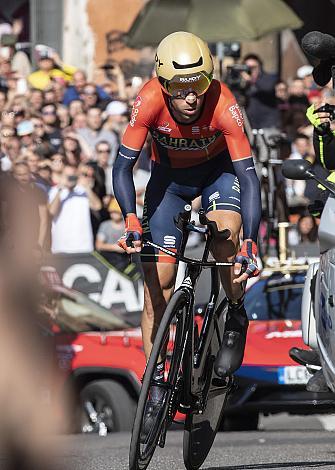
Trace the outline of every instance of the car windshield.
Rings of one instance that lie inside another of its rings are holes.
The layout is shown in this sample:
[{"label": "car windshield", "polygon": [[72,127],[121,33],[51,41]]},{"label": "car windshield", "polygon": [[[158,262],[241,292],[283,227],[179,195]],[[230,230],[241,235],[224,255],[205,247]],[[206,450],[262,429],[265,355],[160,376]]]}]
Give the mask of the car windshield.
[{"label": "car windshield", "polygon": [[303,287],[304,287],[305,275],[291,275],[284,277],[271,277],[265,280],[259,280],[246,292],[245,305],[249,320],[278,320],[282,319],[297,320],[301,320],[301,306]]}]

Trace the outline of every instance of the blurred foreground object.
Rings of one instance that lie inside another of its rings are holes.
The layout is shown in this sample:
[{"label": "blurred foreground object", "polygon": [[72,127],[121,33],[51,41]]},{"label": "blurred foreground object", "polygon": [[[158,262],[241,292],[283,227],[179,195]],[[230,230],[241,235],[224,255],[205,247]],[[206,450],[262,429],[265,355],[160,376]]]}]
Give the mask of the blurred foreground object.
[{"label": "blurred foreground object", "polygon": [[300,18],[281,0],[209,0],[205,3],[201,0],[150,0],[138,15],[132,25],[126,36],[126,42],[130,47],[139,48],[150,46],[156,46],[166,36],[175,31],[186,31],[191,32],[201,37],[207,42],[256,40],[267,34],[285,29],[299,29],[303,24]]},{"label": "blurred foreground object", "polygon": [[[59,449],[52,437],[66,428],[66,411],[60,403],[52,398],[58,380],[52,347],[52,337],[46,331],[38,314],[41,291],[39,280],[39,269],[42,253],[31,241],[31,233],[37,233],[39,223],[37,218],[30,217],[31,228],[22,220],[22,213],[16,211],[11,216],[11,227],[17,228],[17,233],[8,230],[2,233],[0,249],[0,381],[0,407],[1,411],[0,434],[1,469],[12,470],[53,470],[53,458],[58,454]],[[30,198],[26,203],[26,212],[31,211],[34,203]],[[22,232],[20,239],[14,236],[19,232],[20,227]]]}]

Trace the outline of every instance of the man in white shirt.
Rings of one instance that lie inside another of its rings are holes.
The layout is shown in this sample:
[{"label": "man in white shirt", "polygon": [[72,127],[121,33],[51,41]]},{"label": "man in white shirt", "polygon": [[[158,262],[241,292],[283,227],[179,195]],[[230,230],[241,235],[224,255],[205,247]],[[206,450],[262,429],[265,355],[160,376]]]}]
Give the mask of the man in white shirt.
[{"label": "man in white shirt", "polygon": [[66,166],[63,172],[61,184],[52,188],[49,193],[49,211],[52,217],[52,242],[51,251],[54,253],[85,253],[92,252],[94,248],[94,244],[90,213],[90,209],[95,210],[100,210],[102,205],[100,199],[92,192],[92,182],[87,175],[76,168],[70,166]]}]

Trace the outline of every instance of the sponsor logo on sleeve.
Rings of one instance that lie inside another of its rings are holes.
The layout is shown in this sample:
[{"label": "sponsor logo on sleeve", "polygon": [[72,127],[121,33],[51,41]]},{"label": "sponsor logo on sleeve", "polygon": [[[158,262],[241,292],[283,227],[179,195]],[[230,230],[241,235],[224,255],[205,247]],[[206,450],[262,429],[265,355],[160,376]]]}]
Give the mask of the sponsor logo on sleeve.
[{"label": "sponsor logo on sleeve", "polygon": [[231,114],[233,119],[234,119],[238,126],[243,128],[243,116],[240,109],[238,104],[236,103],[228,108]]},{"label": "sponsor logo on sleeve", "polygon": [[137,116],[139,112],[139,109],[137,109],[141,106],[142,100],[140,96],[136,96],[138,97],[136,98],[132,108],[132,111],[130,119],[130,123],[129,123],[131,127],[135,127],[134,126],[136,122]]}]

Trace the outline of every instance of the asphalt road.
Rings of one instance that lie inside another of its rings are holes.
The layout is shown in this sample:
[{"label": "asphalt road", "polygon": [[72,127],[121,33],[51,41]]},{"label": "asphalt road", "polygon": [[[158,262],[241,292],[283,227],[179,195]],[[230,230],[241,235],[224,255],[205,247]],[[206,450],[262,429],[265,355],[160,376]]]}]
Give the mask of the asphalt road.
[{"label": "asphalt road", "polygon": [[[322,470],[335,469],[335,433],[326,429],[335,429],[335,418],[299,417],[292,417],[282,414],[274,417],[262,418],[260,426],[261,430],[256,432],[247,432],[219,433],[211,452],[202,468],[207,470],[278,469],[301,470],[318,468]],[[62,436],[58,438],[58,444],[63,445],[62,456],[57,459],[56,470],[128,470],[128,451],[130,438],[129,434],[120,433],[102,437],[94,435],[84,435]],[[165,449],[158,448],[149,468],[151,470],[183,470],[182,443],[183,435],[181,431],[169,431]]]}]

